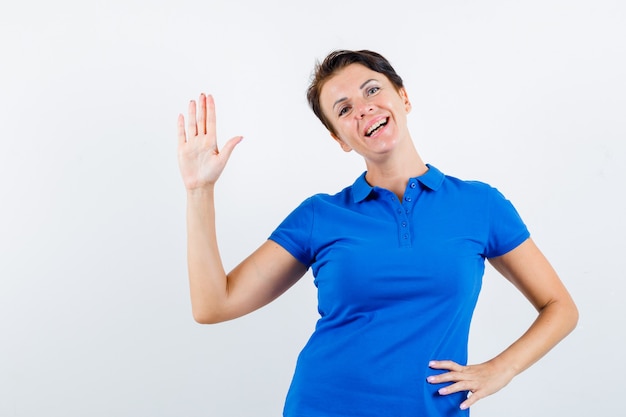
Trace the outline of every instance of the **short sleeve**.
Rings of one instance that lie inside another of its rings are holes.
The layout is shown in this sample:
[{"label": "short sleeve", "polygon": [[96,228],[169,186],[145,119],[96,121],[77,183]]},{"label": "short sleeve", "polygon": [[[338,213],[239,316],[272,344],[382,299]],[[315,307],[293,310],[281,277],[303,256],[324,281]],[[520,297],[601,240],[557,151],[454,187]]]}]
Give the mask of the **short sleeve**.
[{"label": "short sleeve", "polygon": [[312,197],[303,202],[287,216],[277,228],[272,233],[269,238],[280,245],[296,258],[300,262],[309,267],[313,263],[314,257],[314,253],[311,243],[311,236],[313,228],[314,216],[314,210]]},{"label": "short sleeve", "polygon": [[529,238],[530,234],[526,226],[512,203],[508,200],[496,188],[491,188],[488,201],[489,225],[489,232],[485,256],[491,258],[503,255],[512,250]]}]

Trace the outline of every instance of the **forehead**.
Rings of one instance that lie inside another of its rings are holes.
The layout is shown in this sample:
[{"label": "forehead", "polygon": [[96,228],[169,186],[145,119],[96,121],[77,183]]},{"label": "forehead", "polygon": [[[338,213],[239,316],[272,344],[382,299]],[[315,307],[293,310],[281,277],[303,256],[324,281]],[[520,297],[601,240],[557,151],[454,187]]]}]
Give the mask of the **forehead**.
[{"label": "forehead", "polygon": [[386,78],[384,74],[374,71],[361,64],[355,63],[347,66],[338,71],[327,80],[322,87],[320,96],[331,94],[334,91],[345,89],[358,88],[363,82],[369,79],[386,80]]},{"label": "forehead", "polygon": [[337,100],[358,92],[365,82],[369,80],[375,80],[381,82],[389,82],[387,78],[384,74],[374,71],[361,64],[355,63],[344,67],[326,81],[323,85],[320,92],[320,104],[324,107],[330,106]]}]

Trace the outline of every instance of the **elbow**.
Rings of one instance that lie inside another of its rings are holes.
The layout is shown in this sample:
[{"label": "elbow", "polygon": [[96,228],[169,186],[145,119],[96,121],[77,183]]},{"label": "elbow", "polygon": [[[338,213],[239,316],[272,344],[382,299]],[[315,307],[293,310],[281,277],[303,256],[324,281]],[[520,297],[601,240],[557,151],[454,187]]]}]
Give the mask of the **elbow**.
[{"label": "elbow", "polygon": [[194,314],[193,317],[195,322],[198,324],[206,325],[219,323],[220,322],[208,316],[202,315],[198,315]]},{"label": "elbow", "polygon": [[558,337],[560,340],[572,332],[577,326],[579,318],[579,312],[577,307],[571,297],[567,297],[563,299],[551,301],[541,308],[538,309],[540,315],[544,316],[552,328],[554,335]]},{"label": "elbow", "polygon": [[223,316],[214,311],[210,311],[197,309],[192,309],[193,318],[196,323],[205,325],[221,323],[221,322],[226,321]]},{"label": "elbow", "polygon": [[579,319],[579,311],[573,299],[570,294],[566,294],[568,295],[564,300],[564,306],[566,322],[568,326],[568,334],[575,329],[578,323]]},{"label": "elbow", "polygon": [[557,313],[559,318],[558,321],[563,333],[563,337],[568,334],[572,332],[576,327],[578,323],[579,319],[579,312],[577,307],[573,300],[569,296],[568,299],[562,301],[554,304]]},{"label": "elbow", "polygon": [[570,322],[570,332],[574,330],[576,327],[578,323],[579,319],[580,316],[579,311],[573,300],[571,302],[570,311],[568,315]]}]

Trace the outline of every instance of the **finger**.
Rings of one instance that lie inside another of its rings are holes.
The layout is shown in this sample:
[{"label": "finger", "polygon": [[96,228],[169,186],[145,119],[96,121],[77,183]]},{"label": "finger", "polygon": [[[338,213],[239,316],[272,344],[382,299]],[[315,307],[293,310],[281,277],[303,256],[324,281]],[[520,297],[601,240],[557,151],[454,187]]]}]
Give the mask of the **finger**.
[{"label": "finger", "polygon": [[463,373],[453,372],[447,372],[445,373],[436,375],[432,375],[427,377],[427,381],[432,384],[439,384],[449,382],[454,382],[462,380]]},{"label": "finger", "polygon": [[205,93],[201,93],[199,98],[199,102],[200,110],[198,114],[197,128],[198,134],[206,134],[206,125],[207,109],[207,105]]},{"label": "finger", "polygon": [[460,409],[464,410],[469,408],[474,404],[480,399],[480,396],[476,394],[471,394],[465,401],[461,403],[460,408]]},{"label": "finger", "polygon": [[177,132],[178,142],[179,146],[185,144],[186,142],[185,123],[184,118],[185,117],[181,114],[178,115],[177,126]]},{"label": "finger", "polygon": [[194,100],[191,100],[189,104],[188,113],[188,135],[191,137],[195,136],[198,134],[196,121],[196,104]]},{"label": "finger", "polygon": [[230,140],[225,143],[220,153],[222,155],[228,160],[229,159],[232,152],[236,146],[238,144],[242,141],[243,137],[241,136],[237,136],[230,139]]},{"label": "finger", "polygon": [[460,381],[453,384],[440,388],[437,392],[441,395],[447,395],[463,391],[472,391],[472,386],[473,382],[469,381]]},{"label": "finger", "polygon": [[433,369],[448,370],[456,372],[461,372],[464,368],[465,367],[453,361],[447,360],[443,360],[445,361],[430,361],[429,363],[429,367]]},{"label": "finger", "polygon": [[205,132],[212,138],[216,138],[216,119],[215,104],[213,96],[209,94],[206,98],[206,123],[207,123]]}]

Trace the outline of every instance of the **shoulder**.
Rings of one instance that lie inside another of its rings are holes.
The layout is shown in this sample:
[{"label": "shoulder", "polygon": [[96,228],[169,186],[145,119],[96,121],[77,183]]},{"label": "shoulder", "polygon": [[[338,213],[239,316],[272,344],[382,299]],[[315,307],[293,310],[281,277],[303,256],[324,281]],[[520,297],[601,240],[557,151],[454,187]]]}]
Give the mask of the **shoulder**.
[{"label": "shoulder", "polygon": [[482,193],[489,192],[496,189],[488,183],[480,180],[472,179],[463,179],[450,175],[444,175],[445,179],[442,185],[463,190],[470,192],[472,191]]},{"label": "shoulder", "polygon": [[434,191],[438,191],[442,189],[446,192],[462,191],[471,192],[486,192],[493,188],[487,183],[482,181],[463,179],[443,172],[433,165],[431,164],[427,164],[428,170],[420,176],[415,178],[425,187]]},{"label": "shoulder", "polygon": [[493,185],[484,181],[475,179],[462,179],[453,175],[441,174],[442,179],[441,184],[437,189],[437,194],[446,201],[454,200],[457,204],[477,206],[486,208],[488,206],[506,204],[510,203],[501,191]]},{"label": "shoulder", "polygon": [[302,204],[319,207],[320,206],[328,205],[337,206],[346,206],[352,204],[355,200],[355,193],[357,193],[357,188],[356,184],[352,184],[335,193],[317,193],[307,198]]},{"label": "shoulder", "polygon": [[443,194],[452,197],[458,197],[483,200],[487,200],[500,193],[495,187],[488,183],[480,180],[470,179],[462,179],[455,176],[445,174],[440,189]]}]

